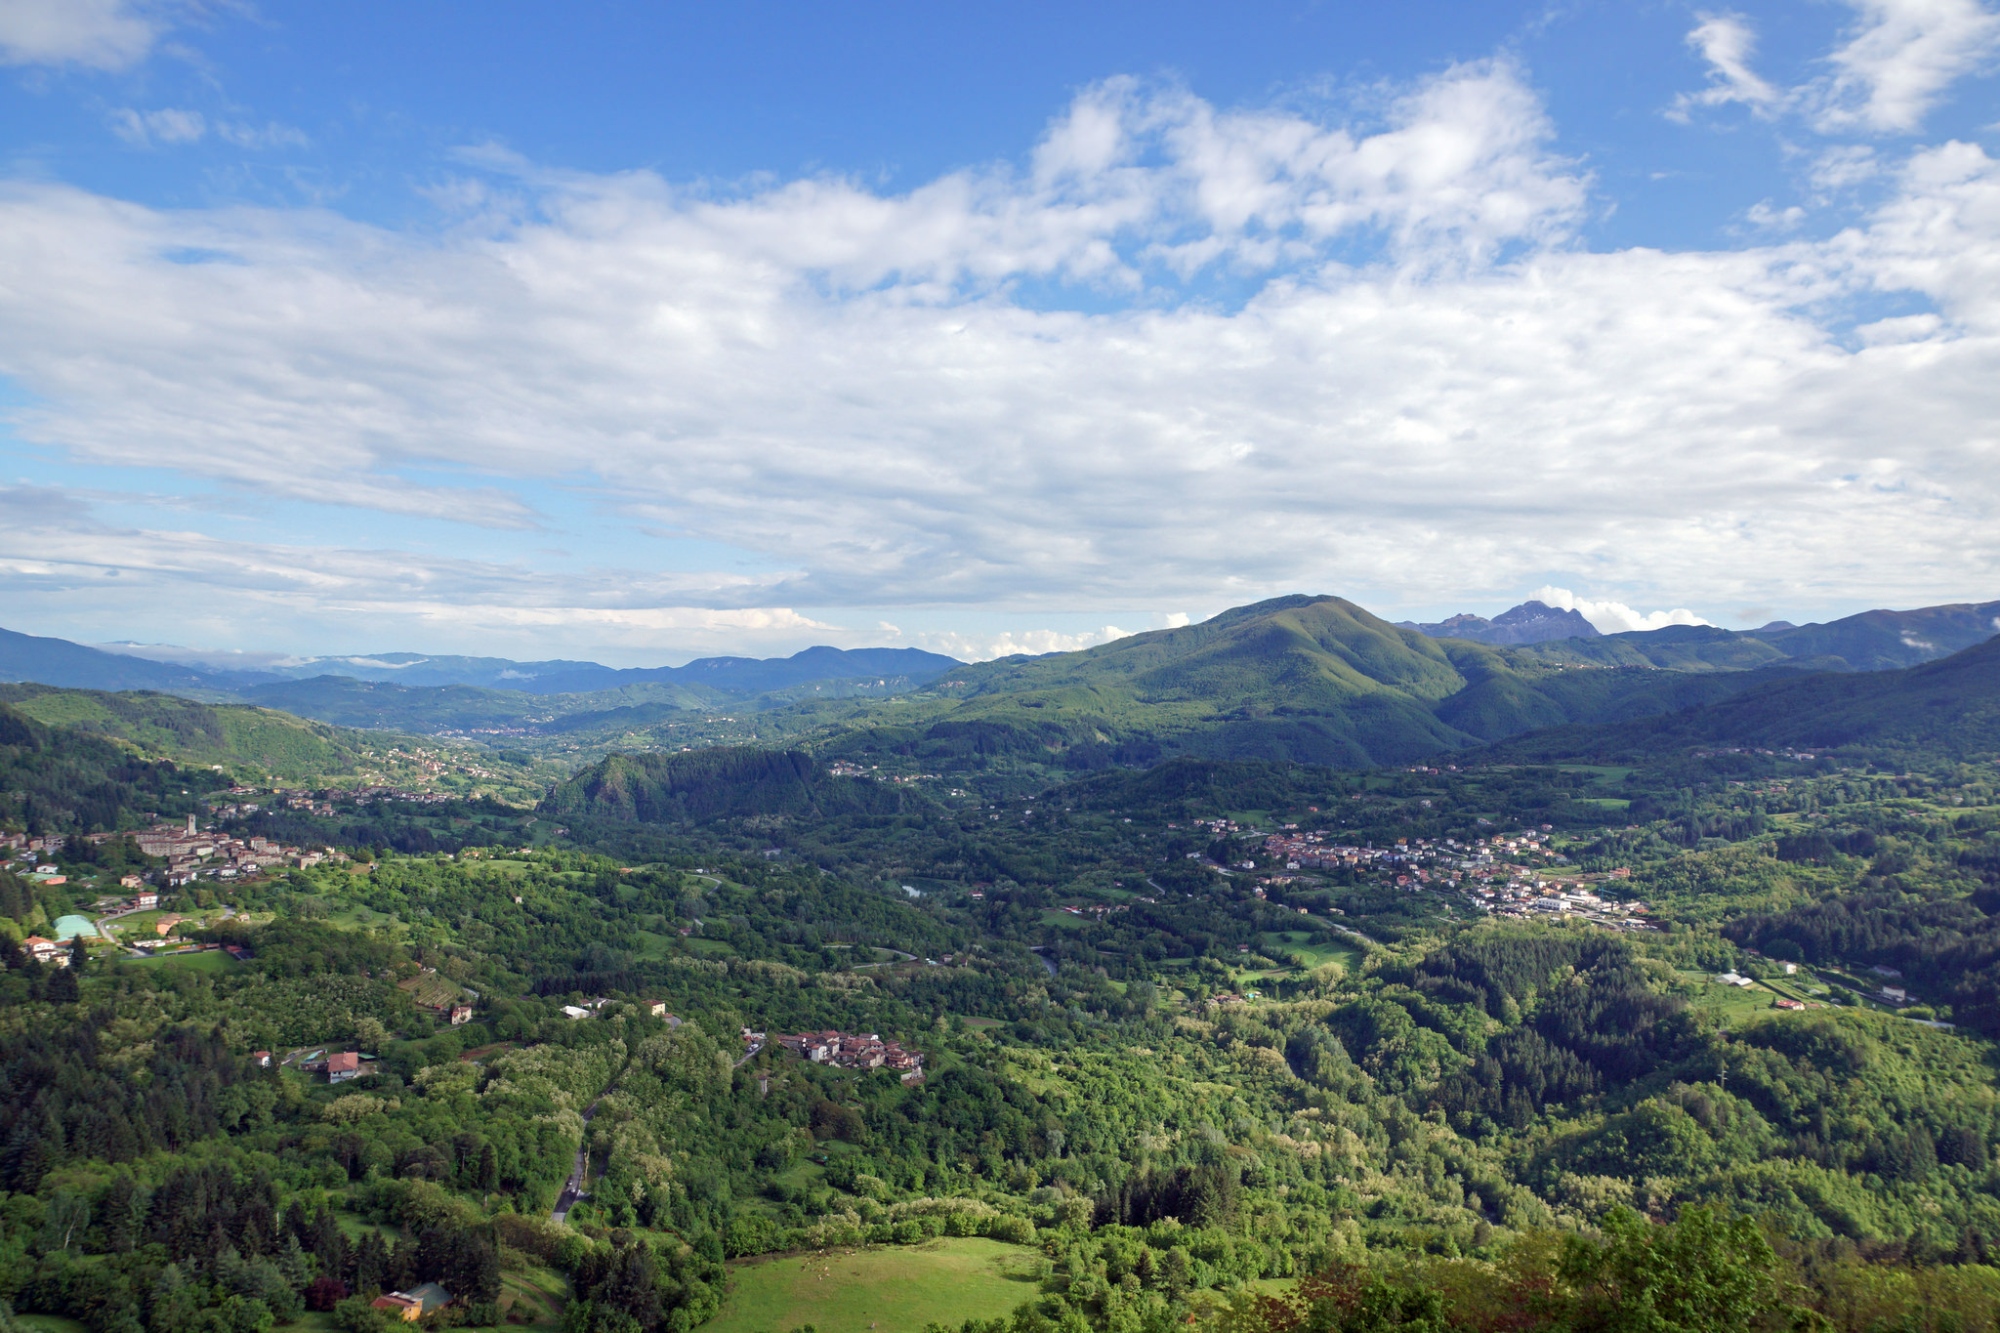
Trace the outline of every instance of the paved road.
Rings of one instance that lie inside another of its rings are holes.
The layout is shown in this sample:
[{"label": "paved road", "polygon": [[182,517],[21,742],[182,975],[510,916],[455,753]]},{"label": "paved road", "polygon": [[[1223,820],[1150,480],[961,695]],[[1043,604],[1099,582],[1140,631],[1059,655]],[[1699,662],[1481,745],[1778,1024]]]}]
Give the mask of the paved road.
[{"label": "paved road", "polygon": [[584,1112],[585,1132],[581,1143],[575,1155],[572,1171],[552,1213],[552,1220],[559,1223],[565,1222],[569,1211],[578,1200],[588,1195],[585,1186],[588,1163],[588,1124],[594,1117],[602,1098],[601,1094]]}]

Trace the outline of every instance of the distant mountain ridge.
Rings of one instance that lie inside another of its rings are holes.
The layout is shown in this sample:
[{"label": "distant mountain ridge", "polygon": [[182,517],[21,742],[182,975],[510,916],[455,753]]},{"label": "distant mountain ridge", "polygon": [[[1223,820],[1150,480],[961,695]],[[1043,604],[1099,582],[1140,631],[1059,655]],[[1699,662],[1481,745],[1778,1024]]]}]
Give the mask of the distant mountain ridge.
[{"label": "distant mountain ridge", "polygon": [[1459,614],[1437,623],[1398,622],[1398,628],[1412,629],[1434,638],[1453,638],[1494,645],[1519,645],[1574,638],[1598,637],[1601,632],[1576,610],[1551,607],[1537,600],[1528,600],[1489,620],[1474,614]]},{"label": "distant mountain ridge", "polygon": [[162,662],[127,652],[113,652],[67,641],[0,630],[0,680],[106,690],[148,689],[210,697],[225,694],[249,696],[260,687],[331,677],[415,687],[463,686],[543,695],[590,693],[641,685],[688,686],[719,696],[748,697],[833,681],[877,680],[902,682],[905,688],[925,683],[964,663],[955,658],[914,648],[842,649],[817,645],[785,658],[710,657],[675,667],[616,669],[593,662],[558,659],[530,663],[497,658],[395,652],[303,659],[280,667],[244,668]]}]

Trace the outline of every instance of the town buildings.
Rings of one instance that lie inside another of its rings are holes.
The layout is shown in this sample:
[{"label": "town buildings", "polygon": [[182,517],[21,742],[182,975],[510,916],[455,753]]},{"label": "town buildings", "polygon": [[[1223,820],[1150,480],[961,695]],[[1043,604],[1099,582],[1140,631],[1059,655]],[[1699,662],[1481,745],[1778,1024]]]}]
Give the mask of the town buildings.
[{"label": "town buildings", "polygon": [[907,1082],[921,1077],[924,1055],[918,1052],[907,1050],[894,1041],[885,1041],[876,1033],[852,1034],[830,1030],[777,1037],[777,1043],[807,1060],[836,1067],[864,1069],[886,1068],[901,1073]]}]

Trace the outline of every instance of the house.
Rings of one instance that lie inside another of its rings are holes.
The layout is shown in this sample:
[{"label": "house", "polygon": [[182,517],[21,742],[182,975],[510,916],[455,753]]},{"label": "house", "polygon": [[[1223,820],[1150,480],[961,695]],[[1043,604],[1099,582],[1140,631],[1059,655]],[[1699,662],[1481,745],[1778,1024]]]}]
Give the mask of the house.
[{"label": "house", "polygon": [[1775,1001],[1776,1008],[1785,1010],[1804,1010],[1807,1006],[1802,1002],[1787,998],[1780,998]]},{"label": "house", "polygon": [[330,1083],[340,1083],[358,1077],[361,1071],[358,1052],[341,1052],[329,1055],[326,1062],[327,1075]]},{"label": "house", "polygon": [[260,1068],[269,1068],[272,1064],[272,1055],[269,1050],[253,1052],[252,1057]]},{"label": "house", "polygon": [[414,1322],[445,1307],[451,1300],[449,1293],[437,1283],[424,1283],[407,1292],[398,1291],[384,1294],[371,1302],[372,1308],[384,1310],[403,1321]]},{"label": "house", "polygon": [[572,1005],[566,1005],[561,1009],[564,1015],[573,1020],[588,1018],[591,1013],[591,1009]]},{"label": "house", "polygon": [[473,1017],[473,1006],[467,1003],[458,1003],[451,1006],[450,1011],[450,1024],[454,1027],[463,1025],[471,1021]]},{"label": "house", "polygon": [[649,1009],[652,1017],[664,1019],[669,1017],[665,1001],[655,1001],[650,1003]]},{"label": "house", "polygon": [[35,962],[65,967],[69,965],[70,957],[70,950],[59,942],[32,934],[23,941],[23,947]]}]

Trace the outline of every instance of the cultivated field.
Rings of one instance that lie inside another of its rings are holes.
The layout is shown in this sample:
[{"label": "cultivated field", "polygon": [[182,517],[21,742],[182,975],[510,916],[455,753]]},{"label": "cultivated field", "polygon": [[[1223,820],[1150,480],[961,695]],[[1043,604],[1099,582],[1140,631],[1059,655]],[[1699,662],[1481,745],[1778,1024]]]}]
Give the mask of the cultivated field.
[{"label": "cultivated field", "polygon": [[970,1317],[989,1318],[1007,1313],[1034,1296],[1037,1288],[1027,1271],[1039,1256],[1025,1248],[981,1238],[938,1239],[920,1246],[831,1251],[731,1264],[731,1290],[718,1317],[704,1326],[704,1333],[788,1333],[810,1322],[821,1333],[915,1333],[934,1320],[954,1327]]}]

